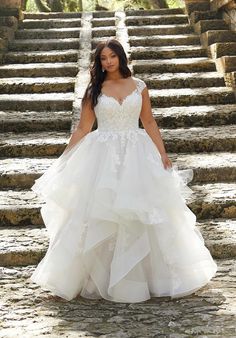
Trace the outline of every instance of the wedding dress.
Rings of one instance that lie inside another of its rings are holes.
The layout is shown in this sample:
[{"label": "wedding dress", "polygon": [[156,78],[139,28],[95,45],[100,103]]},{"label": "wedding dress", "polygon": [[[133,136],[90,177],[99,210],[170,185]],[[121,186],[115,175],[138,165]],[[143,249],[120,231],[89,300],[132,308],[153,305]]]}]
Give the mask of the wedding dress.
[{"label": "wedding dress", "polygon": [[216,273],[218,267],[204,244],[204,240],[196,225],[196,215],[186,206],[186,200],[194,193],[187,184],[193,177],[193,169],[180,170],[173,164],[172,168],[165,169],[156,146],[145,130],[138,125],[142,102],[141,92],[146,85],[141,79],[134,77],[136,88],[121,103],[114,97],[100,94],[94,110],[97,118],[98,128],[85,135],[80,141],[54,161],[52,165],[35,182],[31,189],[43,198],[44,202],[40,211],[47,230],[49,245],[47,252],[30,277],[31,281],[69,301],[78,296],[92,299],[101,298],[118,302],[137,302],[144,301],[152,297],[170,296],[171,298],[180,297],[190,294],[207,284]]}]

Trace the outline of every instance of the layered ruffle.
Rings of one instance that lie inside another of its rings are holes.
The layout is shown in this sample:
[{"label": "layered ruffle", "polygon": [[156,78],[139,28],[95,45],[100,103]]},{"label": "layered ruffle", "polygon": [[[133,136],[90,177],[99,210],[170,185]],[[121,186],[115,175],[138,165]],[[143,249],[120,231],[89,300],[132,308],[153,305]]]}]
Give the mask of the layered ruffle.
[{"label": "layered ruffle", "polygon": [[31,189],[41,196],[45,202],[41,209],[41,214],[48,232],[49,240],[49,247],[45,256],[36,268],[30,279],[63,298],[70,300],[80,295],[86,298],[100,298],[120,302],[138,302],[146,300],[153,296],[166,296],[177,297],[191,293],[203,286],[216,274],[217,267],[204,243],[204,239],[196,226],[196,215],[186,206],[186,201],[194,192],[186,185],[193,179],[193,169],[179,170],[175,164],[171,169],[164,169],[159,152],[145,130],[140,128],[135,130],[112,132],[96,130],[88,134],[67,152],[61,155],[34,184]]}]

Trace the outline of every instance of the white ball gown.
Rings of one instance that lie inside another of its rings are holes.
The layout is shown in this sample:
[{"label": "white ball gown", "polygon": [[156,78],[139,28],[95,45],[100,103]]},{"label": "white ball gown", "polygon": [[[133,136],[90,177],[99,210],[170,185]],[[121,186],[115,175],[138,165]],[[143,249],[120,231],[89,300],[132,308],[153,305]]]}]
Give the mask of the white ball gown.
[{"label": "white ball gown", "polygon": [[78,296],[92,299],[103,298],[111,301],[132,303],[144,301],[153,297],[169,296],[173,298],[190,294],[207,284],[216,273],[218,267],[204,244],[204,240],[196,225],[196,215],[186,206],[186,200],[193,192],[186,184],[193,179],[193,169],[178,170],[177,164],[165,170],[156,146],[145,130],[138,125],[142,102],[141,92],[146,85],[141,79],[133,77],[137,88],[120,103],[113,97],[101,94],[94,109],[97,118],[98,128],[87,134],[69,150],[54,161],[52,165],[37,179],[31,189],[43,198],[44,202],[40,211],[47,230],[49,245],[47,252],[30,277],[31,281],[69,301]]}]

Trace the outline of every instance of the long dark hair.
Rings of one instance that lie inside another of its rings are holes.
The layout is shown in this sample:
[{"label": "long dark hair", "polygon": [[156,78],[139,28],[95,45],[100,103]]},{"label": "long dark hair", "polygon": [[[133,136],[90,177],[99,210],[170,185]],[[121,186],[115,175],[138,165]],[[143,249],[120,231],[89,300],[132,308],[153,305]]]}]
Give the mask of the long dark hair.
[{"label": "long dark hair", "polygon": [[108,47],[118,56],[119,60],[119,70],[121,74],[124,78],[131,76],[131,72],[127,64],[128,60],[122,45],[121,45],[119,41],[113,38],[109,38],[109,39],[105,41],[101,41],[97,46],[93,55],[93,62],[90,68],[90,81],[85,91],[84,95],[82,99],[82,106],[87,98],[91,98],[91,107],[94,108],[98,101],[98,97],[101,93],[102,83],[104,82],[106,75],[106,69],[103,73],[100,57],[100,55],[104,47]]}]

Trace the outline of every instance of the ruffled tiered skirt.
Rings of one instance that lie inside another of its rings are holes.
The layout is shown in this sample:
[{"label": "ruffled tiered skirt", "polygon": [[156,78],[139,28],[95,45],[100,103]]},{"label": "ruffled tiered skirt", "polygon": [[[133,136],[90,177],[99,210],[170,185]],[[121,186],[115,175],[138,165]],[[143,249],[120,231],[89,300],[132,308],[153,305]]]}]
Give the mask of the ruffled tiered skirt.
[{"label": "ruffled tiered skirt", "polygon": [[68,301],[79,295],[91,299],[101,298],[118,302],[137,302],[144,301],[152,297],[170,296],[174,298],[190,294],[207,284],[216,273],[217,267],[209,251],[204,244],[204,240],[196,225],[196,215],[186,206],[186,200],[194,193],[187,185],[193,178],[193,169],[179,170],[176,165],[169,169],[164,169],[159,152],[151,139],[144,129],[140,129],[116,132],[97,130],[90,132],[68,151],[57,158],[41,177],[37,179],[31,189],[43,198],[44,203],[41,209],[41,213],[49,238],[49,248],[29,279]]}]

